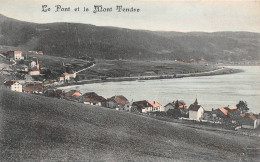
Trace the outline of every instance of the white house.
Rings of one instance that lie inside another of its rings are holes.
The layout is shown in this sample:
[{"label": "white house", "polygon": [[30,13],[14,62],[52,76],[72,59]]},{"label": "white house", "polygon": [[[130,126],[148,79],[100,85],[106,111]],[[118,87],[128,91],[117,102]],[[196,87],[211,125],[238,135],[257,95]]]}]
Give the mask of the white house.
[{"label": "white house", "polygon": [[164,107],[162,105],[155,101],[149,101],[147,102],[153,106],[150,108],[151,109],[147,111],[150,112],[155,112],[160,111],[158,112],[165,111]]},{"label": "white house", "polygon": [[63,73],[64,79],[64,81],[70,81],[70,77],[69,73]]},{"label": "white house", "polygon": [[13,51],[14,56],[14,60],[23,60],[24,58],[22,55],[22,51]]},{"label": "white house", "polygon": [[7,80],[9,81],[5,81],[4,84],[6,87],[13,91],[22,92],[22,85],[19,83],[13,80]]},{"label": "white house", "polygon": [[194,103],[189,106],[189,119],[192,120],[198,120],[198,121],[202,119],[204,111],[204,108],[200,105],[198,105],[198,103],[197,98]]},{"label": "white house", "polygon": [[69,74],[70,78],[76,78],[76,74],[72,69],[70,73],[69,71]]}]

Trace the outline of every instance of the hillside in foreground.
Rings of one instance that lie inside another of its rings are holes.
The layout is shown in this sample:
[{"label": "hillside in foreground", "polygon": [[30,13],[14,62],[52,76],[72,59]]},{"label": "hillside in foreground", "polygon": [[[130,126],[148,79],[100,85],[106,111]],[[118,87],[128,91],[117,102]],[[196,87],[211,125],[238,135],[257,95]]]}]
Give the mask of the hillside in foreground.
[{"label": "hillside in foreground", "polygon": [[0,45],[15,46],[26,51],[31,50],[43,50],[46,55],[65,57],[76,57],[89,56],[98,59],[111,59],[109,60],[120,59],[147,60],[167,60],[184,59],[186,60],[203,58],[212,62],[216,62],[225,60],[238,62],[243,61],[255,61],[259,60],[260,45],[260,34],[249,32],[215,32],[211,33],[201,32],[189,32],[185,33],[179,32],[167,32],[136,30],[112,27],[104,27],[87,24],[71,23],[57,23],[39,24],[20,21],[6,17],[0,14]]},{"label": "hillside in foreground", "polygon": [[77,103],[56,99],[22,93],[17,93],[1,89],[0,94],[0,134],[1,160],[6,161],[38,161],[42,160],[49,161],[86,161],[90,160],[97,161],[169,161],[177,160],[186,161],[257,161],[259,158],[259,152],[254,148],[259,148],[259,138],[243,136],[230,133],[225,133],[216,131],[212,132],[193,128],[189,128],[182,125],[157,120],[138,115],[97,107],[89,106]]}]

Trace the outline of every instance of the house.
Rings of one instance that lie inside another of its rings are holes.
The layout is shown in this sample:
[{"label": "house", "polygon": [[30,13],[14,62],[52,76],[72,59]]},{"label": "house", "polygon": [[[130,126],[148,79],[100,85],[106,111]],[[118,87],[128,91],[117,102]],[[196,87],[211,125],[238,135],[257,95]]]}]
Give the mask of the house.
[{"label": "house", "polygon": [[240,110],[238,110],[236,106],[229,106],[225,107],[222,107],[218,109],[219,111],[218,115],[219,119],[223,121],[227,124],[229,121],[229,123],[233,123],[234,124],[239,122],[237,121],[239,121],[241,117],[240,115],[240,113],[241,115]]},{"label": "house", "polygon": [[32,61],[30,64],[30,69],[28,73],[28,74],[32,76],[35,75],[40,75],[39,62],[38,58],[37,57],[36,61]]},{"label": "house", "polygon": [[139,101],[133,102],[131,109],[132,112],[135,112],[146,113],[151,111],[153,106],[147,101],[145,100],[141,100],[143,101]]},{"label": "house", "polygon": [[69,73],[69,77],[72,78],[76,79],[74,78],[76,78],[76,74],[74,70],[71,70]]},{"label": "house", "polygon": [[69,73],[63,73],[62,77],[63,75],[64,78],[65,83],[66,82],[70,81],[70,77]]},{"label": "house", "polygon": [[33,83],[29,83],[24,86],[24,92],[29,93],[43,93],[44,88],[45,88],[42,82],[31,82]]},{"label": "house", "polygon": [[12,91],[22,92],[22,85],[19,83],[13,80],[8,80],[4,82],[4,85]]},{"label": "house", "polygon": [[11,60],[24,60],[24,57],[22,55],[22,51],[9,51],[3,54],[5,55],[5,56]]},{"label": "house", "polygon": [[117,110],[129,110],[130,106],[129,101],[126,99],[127,98],[121,95],[115,95],[117,96],[112,96],[112,97],[107,99],[107,102],[106,107],[111,108],[115,108]]},{"label": "house", "polygon": [[104,97],[96,95],[90,95],[88,96],[84,96],[83,98],[83,102],[84,104],[95,105],[105,107],[106,105],[106,99]]},{"label": "house", "polygon": [[152,110],[151,108],[150,112],[155,112],[160,111],[158,112],[165,111],[164,107],[162,105],[155,101],[148,101],[149,104],[152,105]]},{"label": "house", "polygon": [[170,103],[168,103],[168,104],[164,106],[166,112],[167,111],[171,109],[177,109],[184,110],[186,107],[187,109],[187,107],[184,101],[182,100],[177,100],[175,101],[174,101]]},{"label": "house", "polygon": [[165,112],[167,112],[167,111],[175,109],[175,104],[174,106],[173,102],[169,102],[171,103],[166,104],[164,107]]},{"label": "house", "polygon": [[250,129],[254,129],[258,128],[258,127],[260,124],[260,120],[258,115],[251,113],[243,113],[245,114],[241,114],[242,119],[241,120],[241,124],[242,122],[241,127],[243,128]]},{"label": "house", "polygon": [[194,103],[190,105],[188,109],[189,109],[189,119],[192,120],[201,120],[204,112],[204,108],[200,105],[198,104],[197,97]]},{"label": "house", "polygon": [[165,108],[166,113],[167,111],[167,116],[174,117],[172,118],[186,117],[184,118],[188,117],[188,112],[187,107],[184,101],[182,100],[178,100],[171,102],[164,106]]}]

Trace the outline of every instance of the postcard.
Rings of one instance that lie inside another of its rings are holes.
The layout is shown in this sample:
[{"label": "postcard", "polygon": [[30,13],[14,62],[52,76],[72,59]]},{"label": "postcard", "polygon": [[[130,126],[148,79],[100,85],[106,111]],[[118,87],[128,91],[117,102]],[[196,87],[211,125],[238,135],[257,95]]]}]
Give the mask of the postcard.
[{"label": "postcard", "polygon": [[260,155],[260,38],[260,1],[229,0],[225,1],[205,0],[38,0],[0,0],[0,149],[0,161],[259,161]]}]

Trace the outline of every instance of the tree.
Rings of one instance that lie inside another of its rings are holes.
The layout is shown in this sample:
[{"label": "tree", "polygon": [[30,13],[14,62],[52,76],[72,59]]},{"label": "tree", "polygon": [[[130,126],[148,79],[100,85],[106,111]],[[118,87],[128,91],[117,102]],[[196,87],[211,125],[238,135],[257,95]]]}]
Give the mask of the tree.
[{"label": "tree", "polygon": [[239,110],[243,113],[247,112],[249,109],[247,105],[247,102],[245,101],[238,101],[240,102],[236,105],[238,110]]}]

